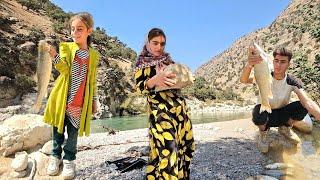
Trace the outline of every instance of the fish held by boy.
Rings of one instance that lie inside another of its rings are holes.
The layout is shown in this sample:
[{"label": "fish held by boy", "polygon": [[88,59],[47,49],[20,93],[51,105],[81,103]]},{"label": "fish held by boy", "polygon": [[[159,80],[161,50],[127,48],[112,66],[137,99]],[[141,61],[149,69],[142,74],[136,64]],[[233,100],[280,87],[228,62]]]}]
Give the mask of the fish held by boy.
[{"label": "fish held by boy", "polygon": [[261,102],[260,113],[266,111],[270,114],[272,112],[271,107],[269,103],[269,98],[273,98],[271,87],[272,81],[271,71],[268,63],[269,55],[263,51],[263,50],[260,46],[255,43],[254,44],[255,48],[257,49],[262,59],[262,62],[254,65],[254,76],[258,86],[260,94]]}]

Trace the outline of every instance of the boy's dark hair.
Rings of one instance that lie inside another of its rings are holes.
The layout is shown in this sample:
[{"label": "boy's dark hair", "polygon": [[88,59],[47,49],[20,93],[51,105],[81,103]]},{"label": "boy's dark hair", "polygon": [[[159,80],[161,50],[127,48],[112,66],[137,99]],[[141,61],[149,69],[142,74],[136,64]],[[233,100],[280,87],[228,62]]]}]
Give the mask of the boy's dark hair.
[{"label": "boy's dark hair", "polygon": [[292,52],[289,50],[283,47],[278,47],[280,48],[276,48],[273,53],[273,57],[275,57],[277,55],[283,56],[287,56],[289,61],[291,60],[292,56]]},{"label": "boy's dark hair", "polygon": [[164,33],[162,29],[158,28],[152,28],[148,33],[148,41],[149,41],[155,37],[162,36],[166,39],[165,33]]}]

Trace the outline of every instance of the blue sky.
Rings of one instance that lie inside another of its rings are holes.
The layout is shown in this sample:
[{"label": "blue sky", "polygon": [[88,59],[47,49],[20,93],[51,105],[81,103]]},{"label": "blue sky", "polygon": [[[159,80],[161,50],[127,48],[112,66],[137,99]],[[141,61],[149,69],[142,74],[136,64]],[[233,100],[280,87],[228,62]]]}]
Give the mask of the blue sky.
[{"label": "blue sky", "polygon": [[166,51],[169,52],[175,61],[185,64],[194,70],[209,60],[214,56],[225,50],[236,40],[242,36],[255,30],[270,25],[275,19],[289,4],[290,0],[197,0],[164,0],[160,1],[150,0],[82,0],[73,1],[56,0],[51,1],[67,12],[76,12],[85,11],[89,12],[93,15],[95,23],[95,27],[103,27],[109,36],[116,36],[124,43],[133,49],[139,54],[143,45],[148,30],[153,27],[160,27],[165,31],[167,38],[167,42]]}]

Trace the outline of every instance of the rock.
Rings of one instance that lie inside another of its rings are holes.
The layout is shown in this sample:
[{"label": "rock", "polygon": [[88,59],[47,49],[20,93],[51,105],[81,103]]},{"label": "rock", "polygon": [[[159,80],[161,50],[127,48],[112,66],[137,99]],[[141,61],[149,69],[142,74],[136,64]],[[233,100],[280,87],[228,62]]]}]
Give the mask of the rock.
[{"label": "rock", "polygon": [[18,171],[22,171],[26,169],[28,165],[28,154],[24,151],[22,152],[17,152],[15,155],[15,157],[11,164],[11,166],[14,170],[20,172]]},{"label": "rock", "polygon": [[1,122],[10,117],[14,115],[15,114],[17,114],[20,110],[21,112],[22,107],[21,105],[17,105],[15,106],[9,106],[5,108],[1,108],[0,111],[0,122]]},{"label": "rock", "polygon": [[0,127],[0,153],[4,156],[8,156],[15,153],[19,151],[32,149],[52,139],[51,132],[51,126],[48,125],[42,122],[42,116],[33,114],[28,114],[24,115],[15,115],[10,118],[6,119]]},{"label": "rock", "polygon": [[276,178],[278,178],[278,179],[285,175],[285,173],[279,170],[267,170],[265,171],[261,174],[269,176]]},{"label": "rock", "polygon": [[4,113],[0,113],[0,122],[1,122],[8,118],[12,116],[12,114]]},{"label": "rock", "polygon": [[29,155],[32,160],[33,158],[36,162],[36,167],[37,167],[36,169],[37,175],[43,176],[47,175],[46,169],[47,169],[48,164],[49,160],[49,156],[45,155],[46,154],[39,152],[41,151],[37,151],[37,152],[32,153]]},{"label": "rock", "polygon": [[[286,149],[292,149],[297,147],[297,144],[293,143],[293,142],[288,140],[287,138],[282,135],[278,133],[277,128],[271,128],[268,133],[267,138],[267,142],[269,145],[269,153],[273,148],[273,150]],[[258,139],[259,133],[258,131],[255,137],[255,140],[257,143]]]},{"label": "rock", "polygon": [[269,170],[274,170],[278,169],[278,170],[280,169],[293,168],[293,165],[292,164],[280,163],[272,163],[274,164],[269,164],[264,167]]},{"label": "rock", "polygon": [[19,21],[19,19],[15,17],[9,17],[8,20],[9,20],[13,23],[15,23]]},{"label": "rock", "polygon": [[25,43],[18,46],[18,49],[25,50],[29,52],[32,52],[36,46],[37,45],[33,42],[32,42],[28,41],[30,42],[25,42]]},{"label": "rock", "polygon": [[131,154],[132,154],[136,156],[148,156],[149,154],[150,149],[149,146],[134,146],[130,148],[125,152]]},{"label": "rock", "polygon": [[22,106],[21,105],[17,105],[15,106],[9,106],[5,108],[1,108],[0,111],[0,113],[7,113],[14,114],[21,110]]},{"label": "rock", "polygon": [[22,178],[26,176],[28,171],[26,170],[22,171],[18,171],[20,172],[14,171],[13,170],[11,176],[14,178]]},{"label": "rock", "polygon": [[30,171],[30,174],[28,179],[33,180],[36,173],[37,168],[36,161],[35,159],[30,159],[30,161],[28,163],[28,171]]},{"label": "rock", "polygon": [[49,141],[43,145],[42,150],[41,148],[41,152],[47,155],[51,155],[53,147],[53,141],[51,140]]},{"label": "rock", "polygon": [[244,131],[243,128],[241,128],[237,127],[237,129],[236,127],[234,131],[237,132],[243,132]]},{"label": "rock", "polygon": [[259,176],[250,177],[245,180],[277,180],[279,179],[270,176],[262,175],[257,175]]},{"label": "rock", "polygon": [[314,146],[313,147],[313,142],[311,141],[303,141],[301,144],[301,152],[303,156],[308,156],[316,154],[317,151],[316,150]]},{"label": "rock", "polygon": [[214,131],[218,131],[222,129],[219,127],[214,127]]}]

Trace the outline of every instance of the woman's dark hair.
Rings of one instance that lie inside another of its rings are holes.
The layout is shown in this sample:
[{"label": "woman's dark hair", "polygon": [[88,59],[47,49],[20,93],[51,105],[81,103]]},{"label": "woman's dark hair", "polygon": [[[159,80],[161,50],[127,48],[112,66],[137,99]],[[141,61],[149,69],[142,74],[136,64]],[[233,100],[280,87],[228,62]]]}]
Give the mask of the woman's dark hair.
[{"label": "woman's dark hair", "polygon": [[283,56],[287,56],[289,61],[291,60],[292,56],[292,52],[289,50],[283,47],[278,47],[280,48],[275,49],[273,53],[273,57],[275,57],[277,55]]},{"label": "woman's dark hair", "polygon": [[155,37],[162,36],[166,39],[165,33],[159,28],[152,28],[148,33],[148,41],[149,41]]}]

